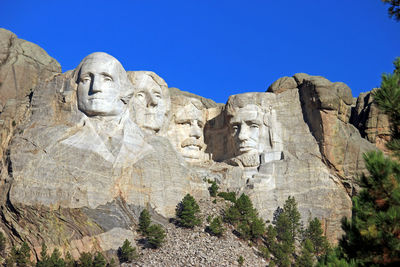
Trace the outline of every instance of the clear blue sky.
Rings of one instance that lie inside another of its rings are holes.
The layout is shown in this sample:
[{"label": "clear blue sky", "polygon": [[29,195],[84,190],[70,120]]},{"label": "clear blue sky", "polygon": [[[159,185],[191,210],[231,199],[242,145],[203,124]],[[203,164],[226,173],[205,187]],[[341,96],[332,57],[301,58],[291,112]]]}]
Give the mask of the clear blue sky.
[{"label": "clear blue sky", "polygon": [[115,56],[127,70],[151,70],[163,77],[170,87],[176,87],[224,103],[230,95],[243,92],[265,91],[272,82],[283,76],[290,76],[299,72],[323,76],[332,81],[342,81],[349,85],[355,96],[364,91],[368,91],[380,85],[380,77],[383,72],[392,72],[394,58],[400,55],[400,23],[388,18],[387,7],[379,0],[288,0],[284,1],[268,0],[227,1],[223,0],[162,0],[98,1],[0,0],[0,26],[14,32],[18,37],[38,44],[61,64],[63,71],[75,68],[84,57],[92,52],[103,51]]}]

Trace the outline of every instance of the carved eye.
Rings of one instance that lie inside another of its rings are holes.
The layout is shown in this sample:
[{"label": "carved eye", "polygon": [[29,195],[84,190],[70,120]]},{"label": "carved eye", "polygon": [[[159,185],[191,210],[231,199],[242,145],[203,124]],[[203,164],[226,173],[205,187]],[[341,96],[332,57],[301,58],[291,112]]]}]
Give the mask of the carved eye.
[{"label": "carved eye", "polygon": [[104,81],[109,82],[113,81],[114,80],[110,77],[109,76],[105,76],[104,79]]},{"label": "carved eye", "polygon": [[203,128],[204,126],[204,124],[202,122],[198,121],[197,125],[198,123],[198,127]]},{"label": "carved eye", "polygon": [[154,96],[159,99],[161,99],[162,98],[160,93],[155,93]]},{"label": "carved eye", "polygon": [[86,77],[82,77],[80,80],[82,83],[86,83],[91,81],[91,77],[89,76],[84,76]]},{"label": "carved eye", "polygon": [[259,125],[257,124],[252,124],[251,123],[250,128],[254,129],[258,129],[259,127]]},{"label": "carved eye", "polygon": [[142,92],[140,92],[136,94],[136,97],[139,98],[144,98],[145,96],[146,95]]},{"label": "carved eye", "polygon": [[239,131],[240,127],[239,125],[233,125],[232,128],[233,132],[236,133]]}]

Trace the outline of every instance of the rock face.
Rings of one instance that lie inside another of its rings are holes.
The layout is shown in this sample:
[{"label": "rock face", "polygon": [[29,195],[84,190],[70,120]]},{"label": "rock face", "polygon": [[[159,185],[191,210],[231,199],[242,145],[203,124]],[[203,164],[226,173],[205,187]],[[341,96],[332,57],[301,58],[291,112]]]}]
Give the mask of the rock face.
[{"label": "rock face", "polygon": [[16,132],[10,132],[11,143],[4,146],[8,153],[1,170],[5,182],[0,185],[2,194],[0,227],[15,244],[25,239],[38,255],[43,240],[48,245],[70,251],[76,257],[84,251],[99,250],[112,251],[118,248],[126,238],[134,240],[138,216],[143,208],[148,208],[157,222],[165,224],[174,215],[177,204],[188,192],[198,199],[209,199],[207,179],[216,181],[222,190],[248,194],[262,217],[270,220],[276,207],[283,205],[288,196],[294,196],[304,221],[314,217],[321,219],[327,236],[333,243],[341,235],[340,224],[342,216],[351,216],[351,199],[354,174],[364,170],[361,154],[376,147],[361,136],[359,130],[350,123],[353,101],[350,89],[343,83],[333,83],[322,77],[297,74],[292,77],[284,77],[273,83],[266,93],[248,93],[230,96],[225,105],[173,88],[169,88],[165,81],[153,72],[143,71],[126,72],[118,60],[104,53],[94,53],[84,58],[77,68],[40,83],[30,83],[34,90],[23,121]]},{"label": "rock face", "polygon": [[[43,82],[54,75],[61,72],[61,68],[58,62],[52,58],[40,47],[30,42],[20,39],[10,31],[0,28],[0,153],[1,157],[0,166],[1,172],[0,181],[0,185],[4,184],[8,176],[8,165],[9,157],[8,146],[16,128],[28,115],[34,90],[36,86]],[[6,192],[2,190],[6,187],[0,186],[0,204],[5,201]]]},{"label": "rock face", "polygon": [[388,151],[385,146],[386,142],[390,139],[390,126],[388,118],[386,114],[379,110],[377,106],[373,101],[373,97],[370,91],[367,93],[361,93],[357,99],[356,105],[350,121],[353,124],[360,130],[361,135],[369,141],[373,143],[380,149],[384,151]]}]

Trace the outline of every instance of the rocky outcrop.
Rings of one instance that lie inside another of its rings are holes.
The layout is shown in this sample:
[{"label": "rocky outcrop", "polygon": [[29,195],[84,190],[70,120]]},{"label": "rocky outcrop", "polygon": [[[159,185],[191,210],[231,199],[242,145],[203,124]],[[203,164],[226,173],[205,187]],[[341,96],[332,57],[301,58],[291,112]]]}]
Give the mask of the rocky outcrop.
[{"label": "rocky outcrop", "polygon": [[[307,123],[312,134],[318,143],[322,159],[336,176],[338,176],[350,195],[352,195],[356,185],[354,179],[358,173],[365,170],[362,154],[369,150],[375,149],[368,140],[361,138],[359,130],[350,123],[350,117],[352,112],[353,100],[350,88],[346,84],[339,82],[334,83],[320,76],[312,76],[302,73],[297,73],[292,78],[286,77],[282,78],[269,87],[269,91],[280,92],[290,89],[299,90],[299,96],[302,106],[302,112],[304,117],[304,121]],[[297,87],[293,88],[293,80],[297,81]]]},{"label": "rocky outcrop", "polygon": [[[135,230],[141,210],[148,207],[157,222],[165,225],[169,218],[174,216],[176,205],[188,192],[202,202],[209,199],[207,179],[216,181],[222,190],[248,194],[264,220],[271,218],[277,207],[283,205],[288,196],[294,196],[304,222],[313,217],[321,219],[326,234],[333,243],[341,236],[341,217],[351,215],[351,198],[355,174],[364,170],[362,153],[375,148],[373,144],[362,138],[357,128],[349,122],[354,102],[350,90],[344,83],[333,83],[324,78],[301,73],[290,77],[284,77],[273,83],[266,93],[247,93],[230,96],[225,105],[168,86],[162,78],[150,71],[126,71],[117,59],[104,53],[93,53],[82,60],[75,70],[44,79],[56,72],[42,62],[53,67],[55,61],[41,59],[42,54],[31,56],[41,69],[35,81],[29,82],[33,90],[29,97],[29,103],[18,121],[18,131],[8,131],[7,140],[4,144],[5,158],[1,171],[4,182],[0,186],[2,194],[0,227],[15,244],[26,240],[38,255],[43,240],[51,247],[58,247],[63,251],[71,251],[75,257],[83,252],[96,250],[115,251],[127,237],[133,241],[137,236]],[[0,115],[8,114],[5,107]],[[11,64],[7,71],[16,67]]]},{"label": "rocky outcrop", "polygon": [[357,100],[356,105],[353,111],[350,122],[358,128],[362,136],[372,143],[374,143],[379,149],[387,152],[385,145],[388,140],[390,140],[390,124],[388,118],[388,116],[378,109],[377,105],[373,101],[373,97],[370,91],[366,93],[362,93],[358,96]]},{"label": "rocky outcrop", "polygon": [[[17,36],[8,30],[0,29],[0,148],[1,162],[0,160],[1,171],[0,184],[4,183],[7,176],[9,160],[7,148],[17,126],[27,117],[33,94],[37,85],[49,78],[53,75],[61,72],[61,68],[58,62],[52,58],[40,47],[30,42],[17,38]],[[7,192],[2,192],[0,187],[0,203],[5,201],[4,197]]]}]

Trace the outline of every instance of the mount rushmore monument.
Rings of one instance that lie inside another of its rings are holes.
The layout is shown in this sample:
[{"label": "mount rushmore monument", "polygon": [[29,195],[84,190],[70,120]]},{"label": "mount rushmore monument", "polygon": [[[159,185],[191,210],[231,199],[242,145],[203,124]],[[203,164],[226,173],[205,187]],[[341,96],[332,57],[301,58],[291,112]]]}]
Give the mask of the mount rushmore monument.
[{"label": "mount rushmore monument", "polygon": [[353,98],[349,87],[343,83],[301,73],[279,79],[270,86],[266,92],[246,93],[230,96],[225,104],[218,104],[211,100],[171,87],[158,75],[150,71],[126,71],[117,58],[99,51],[86,56],[75,69],[62,73],[59,64],[38,46],[18,38],[9,31],[0,30],[0,119],[1,125],[0,230],[15,243],[26,241],[38,253],[42,242],[70,251],[75,256],[92,249],[107,250],[117,249],[126,238],[135,238],[134,229],[143,208],[148,208],[157,222],[164,223],[174,216],[177,203],[188,193],[199,199],[209,197],[207,180],[215,181],[223,191],[248,194],[262,218],[270,220],[275,209],[283,204],[289,196],[295,196],[303,221],[318,216],[328,237],[333,243],[341,234],[340,222],[343,216],[351,216],[351,197],[357,190],[355,179],[358,173],[365,171],[362,154],[381,146],[388,134],[388,123],[373,105],[368,94]]}]

